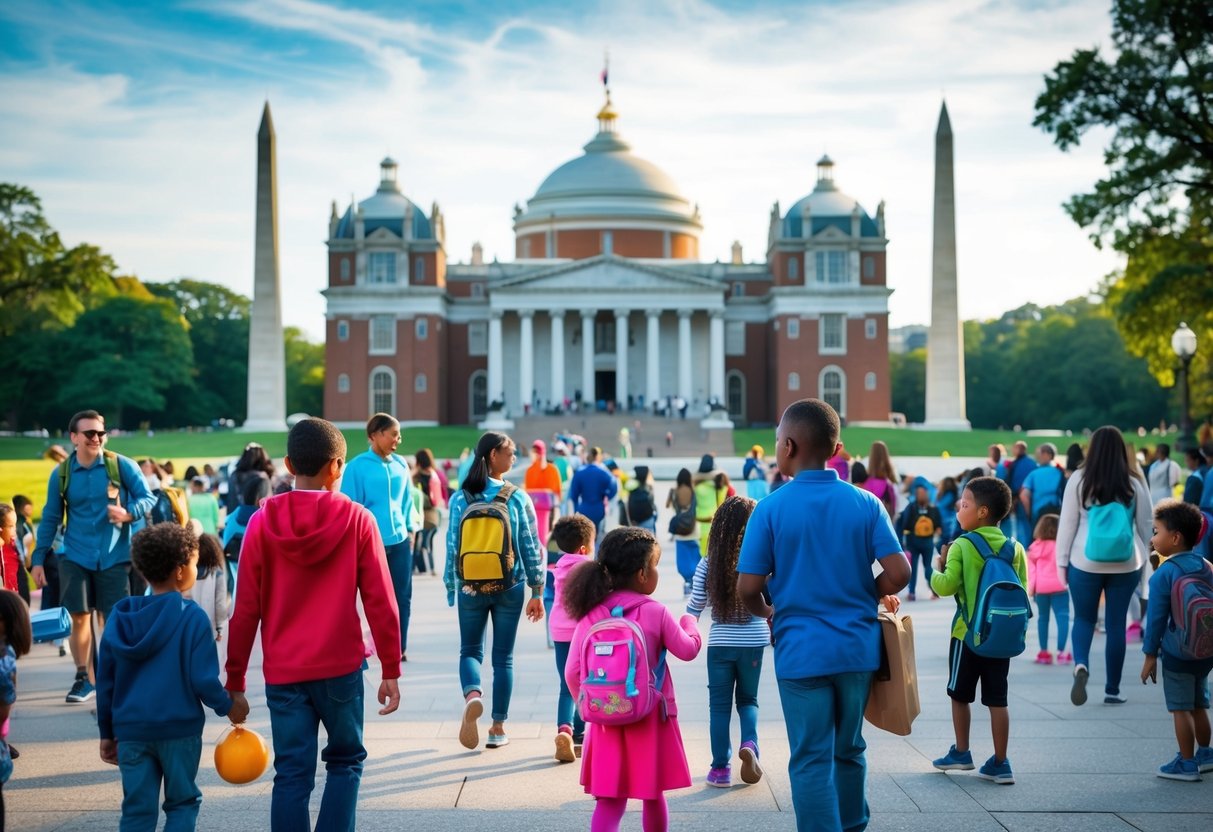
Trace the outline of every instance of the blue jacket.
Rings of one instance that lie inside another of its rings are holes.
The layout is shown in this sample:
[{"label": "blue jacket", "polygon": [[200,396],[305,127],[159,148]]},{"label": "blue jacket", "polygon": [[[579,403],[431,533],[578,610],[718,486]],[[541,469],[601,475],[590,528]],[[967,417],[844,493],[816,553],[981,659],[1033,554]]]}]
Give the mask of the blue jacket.
[{"label": "blue jacket", "polygon": [[567,497],[574,505],[575,511],[597,523],[605,517],[605,501],[615,496],[618,490],[618,481],[602,464],[590,464],[584,466],[574,474]]},{"label": "blue jacket", "polygon": [[1170,557],[1154,572],[1149,581],[1149,597],[1146,615],[1146,627],[1143,636],[1143,654],[1157,656],[1161,650],[1164,657],[1164,665],[1170,664],[1173,669],[1182,671],[1184,667],[1193,663],[1181,658],[1179,634],[1172,619],[1172,587],[1174,582],[1185,575],[1196,574],[1210,568],[1210,564],[1194,552],[1184,552]]},{"label": "blue jacket", "polygon": [[145,741],[200,736],[205,723],[203,703],[222,717],[229,712],[232,703],[220,680],[216,646],[208,618],[200,607],[177,592],[120,599],[107,623],[97,656],[97,718],[101,739]]},{"label": "blue jacket", "polygon": [[347,465],[341,479],[341,492],[371,511],[374,516],[385,547],[395,545],[409,538],[414,529],[412,519],[411,475],[408,463],[397,454],[391,454],[386,460],[371,449],[352,459]]},{"label": "blue jacket", "polygon": [[[66,496],[68,520],[63,539],[62,556],[88,570],[97,571],[130,561],[131,523],[123,523],[119,528],[109,521],[108,479],[103,458],[99,455],[92,467],[82,467],[74,451],[69,458],[70,474]],[[132,459],[119,455],[117,459],[121,486],[119,502],[133,517],[141,518],[155,506],[156,498],[148,489],[141,473]],[[40,566],[53,545],[62,520],[63,508],[59,488],[59,466],[55,466],[49,477],[46,503],[39,523],[33,565]]]},{"label": "blue jacket", "polygon": [[[531,588],[533,598],[541,597],[547,575],[545,551],[538,540],[536,515],[531,499],[522,488],[517,488],[506,503],[510,519],[510,533],[515,553],[514,576],[517,581],[525,580]],[[489,478],[487,486],[482,494],[470,496],[462,489],[453,494],[449,504],[449,522],[447,536],[447,557],[444,574],[448,605],[453,607],[457,592],[460,588],[457,566],[459,547],[460,520],[469,503],[481,500],[489,501],[496,497],[505,481]]]}]

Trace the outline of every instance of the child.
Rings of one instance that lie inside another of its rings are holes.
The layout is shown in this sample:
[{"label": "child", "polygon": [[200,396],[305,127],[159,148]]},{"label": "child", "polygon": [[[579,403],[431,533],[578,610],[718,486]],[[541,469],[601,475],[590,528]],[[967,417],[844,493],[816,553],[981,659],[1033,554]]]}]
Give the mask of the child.
[{"label": "child", "polygon": [[741,725],[741,780],[749,785],[759,782],[762,776],[757,742],[758,692],[764,649],[770,642],[770,631],[767,621],[749,614],[737,593],[737,562],[746,525],[756,504],[754,499],[731,497],[719,508],[714,517],[709,540],[709,555],[697,566],[687,612],[698,619],[708,604],[712,606],[712,623],[708,638],[707,654],[712,762],[707,778],[707,785],[722,788],[731,787],[731,755],[730,736],[731,714],[735,690],[737,711]]},{"label": "child", "polygon": [[226,564],[219,539],[214,534],[204,534],[199,537],[198,577],[194,586],[186,595],[196,602],[206,614],[211,626],[214,642],[222,642],[223,629],[229,617],[229,610],[226,583]]},{"label": "child", "polygon": [[936,503],[943,522],[943,527],[941,543],[949,543],[957,535],[956,524],[956,506],[959,496],[959,490],[956,478],[948,476],[942,479],[938,488]]},{"label": "child", "polygon": [[162,781],[167,828],[194,829],[202,797],[196,784],[205,720],[203,704],[238,724],[247,717],[247,704],[232,702],[220,683],[217,657],[206,616],[198,606],[181,595],[195,584],[198,553],[197,540],[189,529],[170,522],[147,527],[134,536],[131,547],[132,562],[150,586],[153,594],[123,598],[115,605],[101,641],[97,664],[97,713],[102,761],[120,767],[123,785],[122,828],[155,828]]},{"label": "child", "polygon": [[[656,669],[666,650],[685,662],[696,658],[703,643],[692,616],[686,615],[677,623],[666,606],[649,598],[657,588],[661,550],[654,537],[642,528],[626,527],[613,530],[602,539],[597,561],[579,565],[564,583],[562,601],[569,616],[578,620],[565,670],[565,679],[575,700],[581,688],[581,647],[594,623],[611,616],[612,608],[621,607],[624,616],[638,625],[645,635],[649,666]],[[640,721],[620,726],[591,724],[584,751],[581,780],[586,792],[598,799],[591,822],[591,832],[613,832],[618,829],[629,798],[643,800],[643,827],[650,832],[668,829],[668,809],[663,792],[692,785],[678,722],[672,681],[667,666],[660,675],[660,694],[665,701]]]},{"label": "child", "polygon": [[0,503],[0,588],[16,592],[18,588],[18,574],[20,570],[21,557],[17,547],[17,515],[15,509],[8,504]]},{"label": "child", "polygon": [[207,489],[205,479],[201,476],[194,476],[190,481],[190,492],[188,496],[189,516],[200,521],[205,533],[213,535],[217,533],[219,517],[217,500]]},{"label": "child", "polygon": [[1158,777],[1186,781],[1201,781],[1201,774],[1213,771],[1213,751],[1211,747],[1209,676],[1213,666],[1213,656],[1197,659],[1185,658],[1183,630],[1176,629],[1184,623],[1174,621],[1172,611],[1172,592],[1175,582],[1192,575],[1200,583],[1180,592],[1184,598],[1213,597],[1213,574],[1207,562],[1192,551],[1200,536],[1202,525],[1200,510],[1190,504],[1168,499],[1157,504],[1154,513],[1154,531],[1150,546],[1164,559],[1150,580],[1146,630],[1143,641],[1144,661],[1141,676],[1144,685],[1147,679],[1157,683],[1157,663],[1159,651],[1163,653],[1163,686],[1167,709],[1172,713],[1179,751],[1172,761],[1160,767]]},{"label": "child", "polygon": [[[934,538],[943,528],[942,519],[939,509],[930,502],[929,484],[923,477],[916,477],[912,484],[914,498],[898,517],[896,529],[903,542],[911,563],[911,575],[907,600],[915,602],[919,561],[921,560],[927,585],[931,583],[932,571],[930,563],[934,553]],[[932,592],[933,601],[940,596]]]},{"label": "child", "polygon": [[324,757],[328,773],[316,829],[352,832],[363,763],[367,754],[363,744],[363,673],[368,655],[357,603],[360,596],[382,668],[382,680],[377,691],[381,716],[398,709],[401,650],[399,618],[383,544],[374,515],[336,490],[346,454],[345,438],[333,424],[317,417],[298,421],[288,434],[286,466],[296,477],[294,490],[266,499],[245,530],[239,569],[239,590],[230,624],[226,685],[236,703],[247,709],[245,676],[254,639],[260,629],[264,675],[275,757],[270,827],[277,832],[311,829],[308,800],[315,784],[318,727],[322,721],[328,734]]},{"label": "child", "polygon": [[[1010,660],[978,656],[963,642],[967,629],[965,611],[975,609],[979,584],[985,561],[974,545],[961,536],[940,553],[938,570],[931,580],[932,589],[939,595],[957,595],[957,609],[952,630],[948,694],[952,701],[952,715],[956,741],[945,756],[932,762],[937,770],[972,770],[974,766],[969,741],[971,710],[979,679],[982,687],[982,704],[989,708],[994,752],[978,771],[980,777],[1002,785],[1013,785],[1014,778],[1007,752],[1009,732],[1008,679]],[[1007,540],[999,525],[1011,512],[1011,491],[1005,481],[983,475],[969,481],[958,504],[957,518],[961,529],[979,533],[995,553]],[[1013,567],[1022,585],[1027,586],[1026,559],[1022,546],[1016,542]]]},{"label": "child", "polygon": [[563,517],[557,521],[552,531],[552,537],[562,555],[550,569],[551,575],[548,585],[553,588],[553,603],[550,609],[549,632],[553,642],[560,685],[557,712],[556,760],[560,762],[573,762],[580,754],[585,732],[585,724],[577,710],[564,674],[569,654],[570,645],[577,623],[566,611],[561,601],[561,592],[572,570],[583,563],[593,554],[596,527],[593,522],[582,515],[576,514]]},{"label": "child", "polygon": [[1060,580],[1056,564],[1056,540],[1059,523],[1059,514],[1045,514],[1038,520],[1034,532],[1034,540],[1027,550],[1028,566],[1028,595],[1036,599],[1038,614],[1038,636],[1041,649],[1036,658],[1036,664],[1053,664],[1053,656],[1048,649],[1048,638],[1051,613],[1055,615],[1058,629],[1056,662],[1060,665],[1072,663],[1072,654],[1065,651],[1069,627],[1069,592],[1065,584]]},{"label": "child", "polygon": [[13,769],[12,758],[16,753],[7,743],[10,711],[16,699],[16,659],[29,652],[32,642],[31,626],[28,609],[23,600],[16,593],[0,589],[0,830],[4,829],[4,816],[3,785],[10,778]]}]

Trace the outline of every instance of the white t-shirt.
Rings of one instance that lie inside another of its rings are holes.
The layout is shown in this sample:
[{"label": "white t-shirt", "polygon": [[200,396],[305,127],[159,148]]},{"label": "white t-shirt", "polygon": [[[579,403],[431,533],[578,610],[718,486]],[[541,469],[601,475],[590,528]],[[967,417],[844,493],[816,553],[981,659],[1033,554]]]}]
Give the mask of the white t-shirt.
[{"label": "white t-shirt", "polygon": [[1162,461],[1157,461],[1150,465],[1147,475],[1151,500],[1155,505],[1163,499],[1174,497],[1174,488],[1179,482],[1182,473],[1179,464],[1169,458]]}]

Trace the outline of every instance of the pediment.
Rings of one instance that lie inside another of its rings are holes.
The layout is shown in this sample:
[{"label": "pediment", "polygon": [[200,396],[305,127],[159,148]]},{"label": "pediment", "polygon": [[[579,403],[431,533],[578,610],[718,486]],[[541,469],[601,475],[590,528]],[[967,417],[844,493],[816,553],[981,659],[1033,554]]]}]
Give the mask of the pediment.
[{"label": "pediment", "polygon": [[364,237],[366,240],[374,242],[379,241],[399,241],[400,237],[387,229],[380,227]]},{"label": "pediment", "polygon": [[613,290],[625,290],[631,292],[684,292],[723,291],[724,285],[719,281],[709,277],[611,256],[601,256],[549,266],[537,266],[534,270],[515,275],[494,285],[494,292],[503,290],[567,292]]},{"label": "pediment", "polygon": [[851,239],[849,235],[833,225],[829,225],[824,229],[813,236],[814,240],[830,242],[835,241],[845,241]]}]

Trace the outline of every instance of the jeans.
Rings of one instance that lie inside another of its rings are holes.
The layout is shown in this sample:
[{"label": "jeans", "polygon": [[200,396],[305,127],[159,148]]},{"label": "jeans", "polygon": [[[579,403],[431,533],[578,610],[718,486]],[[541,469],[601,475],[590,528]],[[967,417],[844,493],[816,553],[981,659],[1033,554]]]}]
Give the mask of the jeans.
[{"label": "jeans", "polygon": [[400,617],[400,637],[402,654],[407,651],[407,633],[411,609],[413,570],[413,561],[410,542],[407,538],[403,541],[385,547],[387,564]]},{"label": "jeans", "polygon": [[316,829],[326,832],[353,832],[361,776],[367,753],[363,745],[364,696],[363,668],[342,676],[306,682],[266,686],[267,704],[270,713],[275,775],[271,801],[270,828],[276,832],[296,832],[310,829],[309,799],[315,783],[319,724],[323,724],[327,734],[327,743],[320,755],[325,764],[327,775]]},{"label": "jeans", "polygon": [[417,543],[414,554],[414,567],[418,573],[424,574],[428,571],[434,574],[433,545],[433,540],[438,530],[436,526],[416,533]]},{"label": "jeans", "polygon": [[560,682],[560,692],[558,697],[557,716],[557,727],[568,724],[572,726],[574,740],[579,743],[585,735],[585,722],[580,716],[566,681],[564,673],[570,650],[570,642],[554,642],[556,667],[558,671]]},{"label": "jeans", "polygon": [[165,832],[179,832],[183,830],[194,830],[202,798],[196,782],[202,747],[201,735],[182,738],[151,741],[122,740],[118,745],[118,756],[123,790],[122,813],[119,828],[120,832],[154,832],[158,819],[158,806],[162,781],[164,790]]},{"label": "jeans", "polygon": [[930,588],[930,582],[933,572],[931,563],[934,553],[933,542],[929,539],[922,543],[912,540],[905,545],[908,552],[911,568],[911,575],[908,587],[909,593],[915,594],[917,586],[919,562],[921,560],[928,591],[934,592]]},{"label": "jeans", "polygon": [[759,710],[757,696],[764,651],[764,647],[709,646],[707,652],[707,669],[709,693],[710,737],[712,756],[711,768],[722,768],[729,765],[732,758],[730,739],[731,716],[735,694],[736,708],[739,716],[741,743],[752,742],[757,746],[757,723]]},{"label": "jeans", "polygon": [[1127,573],[1107,574],[1086,572],[1071,565],[1068,570],[1068,583],[1074,606],[1073,649],[1075,663],[1090,667],[1090,651],[1095,629],[1101,591],[1105,598],[1106,656],[1106,679],[1105,694],[1118,696],[1126,649],[1126,619],[1128,606],[1140,579],[1140,569]]},{"label": "jeans", "polygon": [[697,540],[676,540],[676,563],[679,574],[683,577],[685,583],[690,584],[701,559],[700,548]]},{"label": "jeans", "polygon": [[803,679],[778,679],[790,747],[789,774],[798,832],[833,832],[837,830],[864,830],[869,822],[869,810],[865,795],[866,765],[862,723],[873,672],[849,672]]},{"label": "jeans", "polygon": [[1041,650],[1048,650],[1048,639],[1051,613],[1055,614],[1057,626],[1057,649],[1059,653],[1065,650],[1070,622],[1070,597],[1068,591],[1063,591],[1057,593],[1037,594],[1036,601],[1038,612],[1038,635]]},{"label": "jeans", "polygon": [[520,583],[505,592],[488,595],[468,595],[461,592],[457,596],[457,607],[461,641],[459,669],[460,682],[464,696],[473,691],[482,691],[481,674],[488,623],[491,617],[493,629],[493,644],[491,656],[493,670],[492,715],[494,722],[507,720],[513,684],[513,651],[524,602],[525,583]]}]

